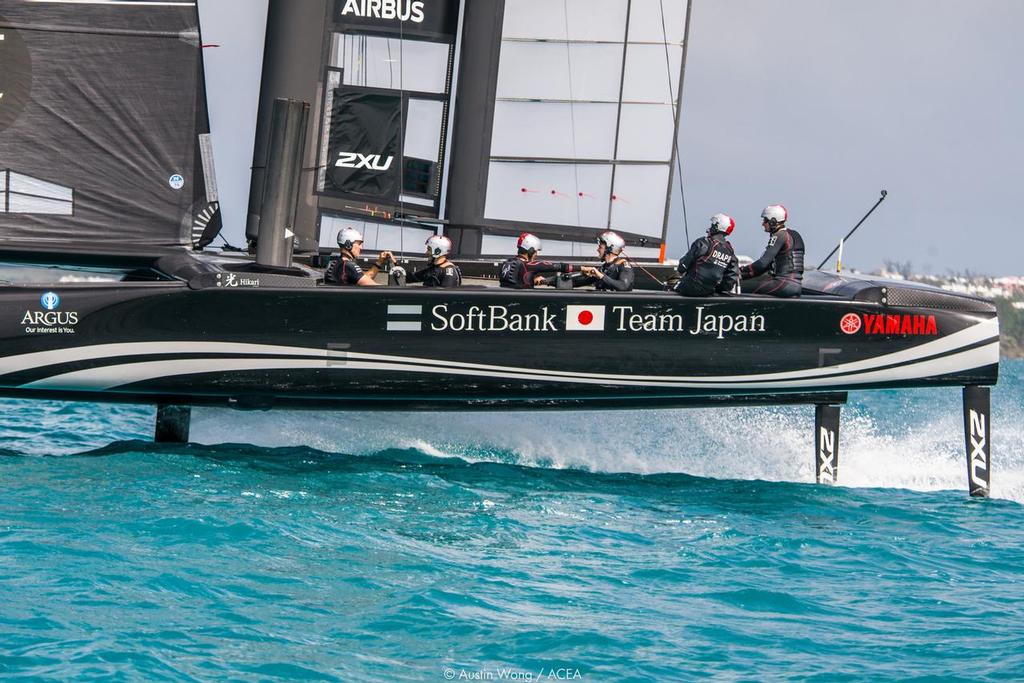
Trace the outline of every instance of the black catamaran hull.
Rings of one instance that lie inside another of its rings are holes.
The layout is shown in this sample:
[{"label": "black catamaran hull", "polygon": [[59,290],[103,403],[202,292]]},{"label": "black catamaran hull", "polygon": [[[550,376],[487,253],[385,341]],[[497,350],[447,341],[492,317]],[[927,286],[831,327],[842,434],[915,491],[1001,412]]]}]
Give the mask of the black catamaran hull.
[{"label": "black catamaran hull", "polygon": [[751,296],[689,300],[669,293],[525,292],[479,288],[455,290],[248,286],[260,278],[225,277],[225,285],[196,288],[177,282],[66,285],[58,288],[8,287],[0,289],[0,394],[13,397],[234,406],[241,408],[275,407],[392,409],[537,408],[566,407],[610,408],[828,401],[827,394],[865,388],[995,384],[998,366],[998,322],[994,312],[896,306],[823,297],[783,300]]}]

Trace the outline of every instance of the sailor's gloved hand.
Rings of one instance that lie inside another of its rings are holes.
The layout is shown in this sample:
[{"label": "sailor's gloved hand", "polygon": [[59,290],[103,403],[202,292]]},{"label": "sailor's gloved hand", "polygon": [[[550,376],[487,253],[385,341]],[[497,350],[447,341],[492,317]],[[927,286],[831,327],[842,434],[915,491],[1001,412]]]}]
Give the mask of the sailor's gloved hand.
[{"label": "sailor's gloved hand", "polygon": [[378,267],[383,267],[387,262],[395,263],[395,259],[393,254],[389,251],[381,251],[377,258],[377,262]]},{"label": "sailor's gloved hand", "polygon": [[601,277],[602,274],[597,268],[589,266],[581,266],[581,272],[584,276],[591,277]]}]

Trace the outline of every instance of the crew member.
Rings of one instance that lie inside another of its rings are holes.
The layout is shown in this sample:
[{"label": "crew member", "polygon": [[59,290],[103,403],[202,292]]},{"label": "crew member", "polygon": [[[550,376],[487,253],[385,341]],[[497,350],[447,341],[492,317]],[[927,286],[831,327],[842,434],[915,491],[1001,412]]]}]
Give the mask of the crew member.
[{"label": "crew member", "polygon": [[602,264],[598,267],[584,266],[580,269],[583,277],[573,278],[573,287],[593,285],[599,291],[629,291],[633,289],[634,275],[634,270],[626,258],[621,256],[625,243],[624,239],[613,231],[607,231],[597,237],[597,251]]},{"label": "crew member", "polygon": [[[447,258],[452,249],[452,241],[446,236],[433,235],[426,240],[426,256],[428,260],[428,267],[415,271],[407,276],[407,283],[422,282],[424,287],[435,287],[452,288],[461,286],[462,280],[461,272],[458,266]],[[404,268],[396,267],[393,271],[396,275],[400,276],[405,274]]]},{"label": "crew member", "polygon": [[800,297],[804,265],[804,243],[801,236],[794,230],[787,228],[786,223],[788,212],[783,205],[770,205],[763,210],[761,215],[764,230],[771,235],[764,253],[758,260],[741,269],[742,278],[748,279],[769,271],[771,277],[758,285],[753,293],[770,295],[778,297]]},{"label": "crew member", "polygon": [[545,275],[573,272],[573,268],[571,264],[536,261],[536,254],[541,251],[541,240],[531,233],[522,233],[519,237],[517,243],[517,255],[503,263],[500,268],[499,279],[500,286],[521,289],[529,289],[546,283]]},{"label": "crew member", "polygon": [[340,256],[331,259],[325,272],[325,283],[333,285],[348,286],[377,286],[374,278],[380,270],[389,262],[394,262],[393,254],[388,251],[381,251],[377,258],[377,262],[366,271],[361,268],[357,261],[363,247],[363,237],[359,231],[351,227],[346,227],[339,231],[337,239],[340,250]]},{"label": "crew member", "polygon": [[719,213],[712,216],[711,223],[706,235],[695,240],[686,254],[681,258],[677,269],[681,277],[675,288],[676,292],[686,296],[709,296],[716,293],[730,294],[739,280],[738,260],[728,239],[735,226],[734,220],[726,214]]}]

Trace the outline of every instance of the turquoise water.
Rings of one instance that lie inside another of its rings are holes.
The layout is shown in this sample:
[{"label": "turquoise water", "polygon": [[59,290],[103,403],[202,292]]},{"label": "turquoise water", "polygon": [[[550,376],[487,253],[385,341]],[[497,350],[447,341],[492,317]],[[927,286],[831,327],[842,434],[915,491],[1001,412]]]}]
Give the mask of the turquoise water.
[{"label": "turquoise water", "polygon": [[713,676],[728,680],[1024,679],[1024,363],[1009,362],[994,393],[994,499],[968,500],[958,388],[853,394],[843,414],[839,487],[813,485],[810,408],[579,413],[434,415],[195,412],[192,445],[167,447],[150,444],[152,408],[2,401],[0,408],[0,675],[59,679],[184,680],[685,680]]}]

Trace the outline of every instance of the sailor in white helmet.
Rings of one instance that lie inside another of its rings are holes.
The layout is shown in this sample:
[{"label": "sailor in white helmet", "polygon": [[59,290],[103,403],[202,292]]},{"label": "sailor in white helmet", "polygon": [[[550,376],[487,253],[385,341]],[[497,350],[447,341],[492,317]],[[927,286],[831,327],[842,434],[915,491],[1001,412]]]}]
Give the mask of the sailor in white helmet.
[{"label": "sailor in white helmet", "polygon": [[[411,283],[422,282],[424,287],[437,287],[452,288],[461,286],[462,282],[461,272],[458,266],[447,258],[453,247],[451,240],[447,236],[433,235],[427,239],[425,244],[428,263],[427,267],[407,275],[407,282]],[[404,274],[404,270],[397,266],[393,272],[399,276]]]},{"label": "sailor in white helmet", "polygon": [[634,271],[628,260],[622,254],[625,244],[625,240],[615,232],[607,231],[600,234],[597,239],[597,251],[602,264],[598,267],[584,266],[580,269],[583,277],[573,278],[573,286],[578,287],[592,285],[598,290],[605,291],[632,291],[634,280]]},{"label": "sailor in white helmet", "polygon": [[799,233],[787,227],[788,211],[784,206],[776,204],[767,206],[761,213],[763,229],[771,235],[767,247],[759,259],[741,269],[741,274],[746,280],[768,272],[770,277],[756,286],[752,293],[759,294],[766,294],[778,297],[799,297],[802,289],[802,279],[804,268],[804,243]]},{"label": "sailor in white helmet", "polygon": [[339,231],[337,239],[340,250],[340,256],[331,259],[325,273],[325,283],[334,285],[349,286],[377,286],[374,278],[387,262],[394,262],[394,255],[388,251],[381,251],[377,258],[377,262],[366,271],[361,268],[357,261],[363,247],[363,237],[359,231],[351,227],[345,227]]},{"label": "sailor in white helmet", "polygon": [[536,256],[541,250],[541,240],[533,234],[523,232],[517,240],[517,255],[501,264],[499,275],[500,286],[521,289],[529,289],[548,282],[544,275],[553,275],[560,272],[569,273],[573,272],[573,265],[564,263],[555,263],[544,261],[537,261]]},{"label": "sailor in white helmet", "polygon": [[730,294],[739,280],[738,261],[733,248],[727,237],[732,233],[736,222],[728,215],[720,213],[711,217],[711,223],[706,235],[695,240],[686,254],[680,259],[677,269],[681,277],[675,288],[676,292],[685,296],[708,296],[716,294]]}]

